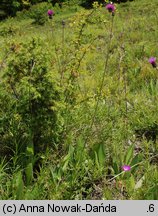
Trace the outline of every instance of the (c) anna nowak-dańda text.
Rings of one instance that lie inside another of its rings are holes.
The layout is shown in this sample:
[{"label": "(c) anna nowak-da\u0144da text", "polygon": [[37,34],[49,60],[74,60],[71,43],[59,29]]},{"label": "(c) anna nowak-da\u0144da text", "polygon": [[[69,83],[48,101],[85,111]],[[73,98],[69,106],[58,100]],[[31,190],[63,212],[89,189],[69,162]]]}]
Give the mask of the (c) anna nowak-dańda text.
[{"label": "(c) anna nowak-da\u0144da text", "polygon": [[110,205],[112,204],[108,204],[104,205],[102,202],[100,205],[95,205],[88,203],[84,205],[75,204],[77,205],[62,205],[48,204],[47,206],[41,205],[40,206],[36,205],[29,205],[21,204],[19,208],[18,212],[26,212],[30,213],[35,212],[49,212],[47,213],[56,212],[70,212],[68,213],[75,212],[116,212],[116,206]]}]

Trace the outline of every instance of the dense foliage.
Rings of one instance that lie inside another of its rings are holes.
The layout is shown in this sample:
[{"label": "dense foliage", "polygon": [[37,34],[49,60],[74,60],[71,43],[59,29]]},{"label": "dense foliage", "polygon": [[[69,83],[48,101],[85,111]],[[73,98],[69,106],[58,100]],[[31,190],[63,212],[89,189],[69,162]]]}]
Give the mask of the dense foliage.
[{"label": "dense foliage", "polygon": [[11,16],[15,15],[17,11],[19,11],[24,9],[28,9],[32,4],[36,4],[42,2],[49,2],[53,4],[58,3],[58,0],[44,0],[46,1],[40,0],[1,0],[0,9],[0,17]]},{"label": "dense foliage", "polygon": [[[64,2],[68,3],[81,5],[85,7],[92,7],[93,3],[97,0],[2,0],[1,0],[0,9],[0,18],[3,18],[7,16],[13,16],[17,13],[16,12],[24,9],[28,9],[32,4],[38,4],[36,3],[46,2],[51,3],[54,7],[56,3],[57,4],[61,7]],[[113,2],[119,3],[128,1],[128,0],[114,0]],[[104,0],[98,0],[96,1],[100,3],[106,4]],[[130,0],[129,1],[133,1],[134,0]]]}]

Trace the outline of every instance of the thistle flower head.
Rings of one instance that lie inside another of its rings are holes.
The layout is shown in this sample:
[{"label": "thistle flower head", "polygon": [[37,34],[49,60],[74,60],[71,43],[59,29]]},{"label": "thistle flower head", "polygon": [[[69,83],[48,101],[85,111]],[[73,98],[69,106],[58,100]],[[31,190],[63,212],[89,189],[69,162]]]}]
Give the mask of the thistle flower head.
[{"label": "thistle flower head", "polygon": [[54,16],[54,11],[50,9],[47,11],[47,13],[50,19],[51,17],[52,19],[53,14]]},{"label": "thistle flower head", "polygon": [[122,168],[123,171],[130,171],[131,169],[132,168],[128,165],[123,165]]},{"label": "thistle flower head", "polygon": [[149,62],[153,67],[157,67],[156,62],[156,58],[155,57],[151,57],[149,58]]},{"label": "thistle flower head", "polygon": [[114,13],[115,9],[116,9],[114,5],[115,4],[110,3],[106,5],[106,9],[110,12]]}]

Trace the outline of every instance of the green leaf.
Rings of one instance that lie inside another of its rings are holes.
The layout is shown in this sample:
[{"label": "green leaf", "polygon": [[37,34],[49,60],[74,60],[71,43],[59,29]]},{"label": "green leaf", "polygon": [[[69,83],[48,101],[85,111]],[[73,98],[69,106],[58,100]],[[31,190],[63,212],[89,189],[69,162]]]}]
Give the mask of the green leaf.
[{"label": "green leaf", "polygon": [[50,173],[52,180],[53,181],[56,186],[57,184],[61,179],[63,172],[61,168],[62,167],[58,167],[54,168],[50,167],[49,170],[50,168]]},{"label": "green leaf", "polygon": [[98,153],[98,158],[99,164],[103,166],[105,162],[105,155],[104,148],[103,144],[100,144],[98,150],[97,155]]},{"label": "green leaf", "polygon": [[129,186],[131,190],[132,188],[132,191],[135,187],[135,180],[133,175],[131,175],[129,179]]},{"label": "green leaf", "polygon": [[63,162],[62,170],[65,171],[66,171],[66,169],[68,165],[72,160],[74,151],[74,147],[71,145],[70,144],[68,154],[64,157]]},{"label": "green leaf", "polygon": [[[79,164],[82,160],[83,161],[84,158],[83,153],[84,155],[85,146],[84,142],[82,138],[83,137],[79,137],[78,141],[77,139],[77,144],[75,152],[76,153],[75,156],[75,160],[79,161],[78,162]],[[82,155],[81,153],[82,151]]]},{"label": "green leaf", "polygon": [[98,158],[97,152],[96,151],[94,152],[95,156],[95,162],[99,170],[99,167],[100,169]]},{"label": "green leaf", "polygon": [[33,164],[30,162],[26,167],[25,171],[26,177],[26,181],[27,185],[30,184],[31,180],[32,182],[33,176]]},{"label": "green leaf", "polygon": [[114,173],[115,175],[119,173],[120,172],[119,167],[116,161],[114,161],[113,164],[112,169],[113,167]]},{"label": "green leaf", "polygon": [[125,158],[125,164],[128,165],[129,165],[132,160],[134,151],[134,145],[132,145],[128,148]]},{"label": "green leaf", "polygon": [[82,138],[83,137],[79,137],[79,139],[77,141],[77,146],[76,150],[78,151],[82,151],[84,148],[84,142]]},{"label": "green leaf", "polygon": [[137,182],[134,188],[136,190],[142,187],[143,183],[145,179],[145,176],[144,176],[140,178]]},{"label": "green leaf", "polygon": [[131,163],[131,167],[132,166],[140,162],[141,160],[140,161],[141,158],[139,154],[135,155],[136,156],[132,159]]},{"label": "green leaf", "polygon": [[16,199],[21,200],[19,199],[23,199],[23,191],[24,185],[22,177],[22,174],[20,170],[16,175],[15,177],[14,175],[13,184],[13,188],[15,188],[15,195]]},{"label": "green leaf", "polygon": [[27,151],[28,156],[29,155],[33,155],[34,153],[33,148],[28,146],[26,151]]}]

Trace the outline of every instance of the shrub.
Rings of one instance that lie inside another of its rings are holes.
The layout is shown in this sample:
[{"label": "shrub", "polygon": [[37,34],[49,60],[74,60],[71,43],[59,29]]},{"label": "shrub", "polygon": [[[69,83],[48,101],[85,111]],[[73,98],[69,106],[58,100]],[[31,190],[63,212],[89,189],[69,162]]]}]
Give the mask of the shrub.
[{"label": "shrub", "polygon": [[3,81],[0,86],[1,89],[0,94],[0,104],[1,108],[0,113],[0,136],[1,144],[5,147],[22,154],[26,152],[27,148],[31,145],[33,152],[37,153],[45,150],[49,146],[53,144],[57,133],[56,127],[57,123],[57,110],[56,104],[60,99],[60,94],[58,90],[57,83],[53,78],[51,74],[50,55],[49,51],[44,46],[44,41],[33,39],[26,43],[12,44],[10,51],[10,56],[6,65]]},{"label": "shrub", "polygon": [[0,30],[0,36],[6,36],[11,35],[15,35],[19,29],[16,25],[9,25],[2,27]]},{"label": "shrub", "polygon": [[6,17],[7,16],[12,16],[16,15],[16,12],[23,9],[27,9],[30,5],[30,1],[20,0],[1,0],[0,11],[2,11],[2,16],[3,14],[2,18]]},{"label": "shrub", "polygon": [[34,24],[43,25],[44,25],[47,20],[48,20],[47,13],[48,9],[51,9],[52,7],[51,3],[43,2],[32,6],[29,11],[28,16],[34,20]]}]

